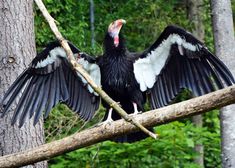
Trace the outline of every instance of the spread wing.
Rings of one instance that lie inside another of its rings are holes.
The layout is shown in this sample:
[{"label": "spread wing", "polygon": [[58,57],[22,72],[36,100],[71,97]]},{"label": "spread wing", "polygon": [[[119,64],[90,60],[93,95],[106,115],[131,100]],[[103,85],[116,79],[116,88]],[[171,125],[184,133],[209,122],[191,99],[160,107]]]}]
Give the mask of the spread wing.
[{"label": "spread wing", "polygon": [[183,88],[189,88],[196,97],[230,85],[234,84],[234,79],[231,73],[221,60],[210,52],[204,45],[203,43],[196,39],[193,35],[178,27],[174,26],[168,26],[162,33],[153,45],[142,54],[140,56],[134,63],[134,71],[135,77],[140,86],[140,90],[143,91],[150,90],[152,108],[156,108],[168,105],[178,94]]},{"label": "spread wing", "polygon": [[[34,116],[34,124],[36,124],[44,111],[44,117],[47,117],[53,107],[60,102],[67,104],[73,111],[79,114],[82,119],[87,120],[91,119],[95,112],[99,108],[100,99],[97,95],[81,75],[74,71],[69,63],[65,52],[58,42],[52,42],[40,53],[36,56],[30,65],[16,80],[7,91],[1,103],[2,109],[2,117],[8,112],[13,102],[19,97],[19,101],[15,110],[12,120],[13,125],[18,119],[20,128],[27,118],[30,118]],[[97,85],[100,85],[100,69],[95,63],[95,59],[87,55],[82,53],[73,45],[70,42],[69,44],[75,56],[80,54],[78,61],[95,79]]]}]

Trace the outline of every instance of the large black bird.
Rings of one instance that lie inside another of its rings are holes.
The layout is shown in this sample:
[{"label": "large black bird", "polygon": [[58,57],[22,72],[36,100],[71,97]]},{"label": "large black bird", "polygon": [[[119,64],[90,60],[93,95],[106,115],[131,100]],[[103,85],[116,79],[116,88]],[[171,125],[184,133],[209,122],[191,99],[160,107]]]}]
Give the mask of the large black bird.
[{"label": "large black bird", "polygon": [[[143,105],[146,101],[146,92],[150,93],[150,104],[153,109],[165,106],[171,103],[183,88],[188,88],[196,97],[230,85],[234,84],[234,79],[232,75],[225,65],[205,47],[203,43],[196,39],[193,35],[179,27],[173,26],[166,27],[157,40],[147,49],[141,53],[130,53],[126,47],[124,37],[119,33],[126,20],[120,19],[110,24],[104,40],[104,53],[102,56],[95,58],[83,53],[72,44],[68,43],[78,61],[87,71],[98,85],[101,85],[103,89],[129,113],[137,113],[144,110]],[[74,71],[67,59],[66,54],[58,42],[52,42],[40,53],[36,57],[25,71],[19,76],[6,93],[2,102],[2,117],[8,112],[17,95],[21,95],[12,120],[12,125],[19,119],[19,126],[22,126],[26,119],[34,116],[34,124],[36,124],[44,110],[44,117],[47,117],[51,109],[59,102],[65,103],[84,120],[90,120],[94,115],[99,106],[100,101],[99,97],[80,74]],[[141,139],[146,136],[141,133],[133,133],[117,139],[115,141],[127,141],[129,142]],[[109,121],[121,118],[117,113],[113,112],[108,104],[103,103],[107,111],[105,118]]]}]

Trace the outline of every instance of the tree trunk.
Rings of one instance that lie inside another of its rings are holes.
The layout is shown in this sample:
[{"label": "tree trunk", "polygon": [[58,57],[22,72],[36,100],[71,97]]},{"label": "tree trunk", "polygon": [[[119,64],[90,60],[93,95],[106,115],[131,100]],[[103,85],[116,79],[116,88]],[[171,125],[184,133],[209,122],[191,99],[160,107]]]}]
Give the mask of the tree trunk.
[{"label": "tree trunk", "polygon": [[90,20],[91,34],[91,44],[92,48],[94,48],[95,42],[95,34],[94,30],[95,30],[94,22],[95,18],[94,13],[94,1],[92,0],[90,0]]},{"label": "tree trunk", "polygon": [[[213,26],[215,45],[216,55],[222,59],[232,72],[235,76],[235,46],[234,35],[233,22],[231,5],[231,1],[229,0],[217,1],[219,0],[211,0],[212,10]],[[234,116],[235,109],[235,105],[231,105],[222,109],[220,113],[221,124],[222,150],[222,163],[224,168],[235,167],[235,131],[234,133],[235,127],[235,114]]]},{"label": "tree trunk", "polygon": [[[195,36],[200,40],[202,41],[204,40],[205,30],[204,32],[203,18],[202,14],[204,13],[203,6],[203,0],[187,0],[187,12],[188,18],[193,26],[193,30],[192,31]],[[204,149],[203,144],[199,143],[196,143],[194,150],[200,155],[194,158],[194,162],[202,167],[204,167]],[[203,119],[202,115],[197,115],[192,117],[192,121],[196,127],[202,127],[203,125]]]},{"label": "tree trunk", "polygon": [[[3,97],[3,96],[6,91],[16,78],[25,68],[31,61],[34,56],[35,58],[36,52],[35,48],[34,31],[33,6],[33,1],[29,0],[1,0],[0,3],[0,84],[0,101]],[[14,108],[14,106],[11,110],[10,114],[0,119],[0,155],[4,155],[21,151],[28,149],[33,148],[44,143],[44,135],[43,124],[42,120],[34,127],[32,121],[26,122],[22,128],[18,128],[18,125],[11,126],[11,120]],[[31,165],[25,167],[29,168],[33,167],[38,168],[42,168],[47,167],[47,162],[41,162]]]}]

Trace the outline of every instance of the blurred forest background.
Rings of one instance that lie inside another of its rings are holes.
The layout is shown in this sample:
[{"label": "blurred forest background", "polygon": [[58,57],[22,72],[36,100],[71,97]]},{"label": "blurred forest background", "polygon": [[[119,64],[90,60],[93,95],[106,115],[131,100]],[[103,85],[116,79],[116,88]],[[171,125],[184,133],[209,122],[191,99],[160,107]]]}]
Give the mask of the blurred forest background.
[{"label": "blurred forest background", "polygon": [[[119,144],[108,141],[65,154],[49,161],[49,167],[54,168],[94,168],[98,167],[105,168],[132,168],[166,168],[171,167],[178,168],[195,168],[200,167],[192,161],[199,155],[194,149],[196,144],[203,144],[204,148],[204,167],[212,168],[221,167],[220,148],[220,133],[219,114],[218,109],[203,115],[203,128],[195,127],[190,118],[155,127],[155,132],[159,135],[159,139],[155,140],[148,138],[142,141],[130,144]],[[102,54],[102,42],[108,26],[111,22],[122,17],[128,23],[123,27],[122,32],[126,38],[128,48],[132,51],[142,51],[153,43],[166,26],[170,24],[174,24],[183,27],[189,31],[193,30],[194,26],[188,16],[188,8],[186,0],[94,0],[94,42],[92,45],[92,35],[90,17],[90,2],[87,0],[44,0],[45,5],[51,14],[56,20],[60,30],[63,35],[77,46],[81,50],[93,55],[97,55]],[[48,142],[65,137],[75,132],[92,126],[101,121],[105,110],[101,107],[95,118],[91,122],[85,123],[80,120],[78,116],[73,114],[65,105],[59,105],[53,111],[45,122],[46,141]],[[35,23],[37,50],[39,51],[50,41],[54,40],[55,38],[41,14],[39,10],[35,7]],[[214,52],[210,4],[208,0],[203,0],[202,8],[202,21],[205,32],[205,36],[204,41],[210,50]],[[181,101],[189,98],[189,92],[184,92],[176,101]],[[233,17],[235,12],[235,5],[232,1],[233,13]],[[145,110],[149,109],[147,104]]]}]

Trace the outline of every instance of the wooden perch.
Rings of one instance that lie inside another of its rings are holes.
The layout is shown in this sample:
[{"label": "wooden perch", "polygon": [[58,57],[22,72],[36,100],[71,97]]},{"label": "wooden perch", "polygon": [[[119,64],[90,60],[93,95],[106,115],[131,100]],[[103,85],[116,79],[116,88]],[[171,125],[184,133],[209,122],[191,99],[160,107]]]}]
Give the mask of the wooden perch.
[{"label": "wooden perch", "polygon": [[[23,166],[44,160],[46,160],[59,155],[63,153],[68,152],[91,145],[114,137],[123,134],[133,132],[138,130],[138,128],[122,119],[113,122],[109,125],[103,126],[102,125],[79,132],[72,135],[56,141],[42,145],[36,148],[21,152],[0,157],[0,168],[10,168]],[[133,116],[132,117],[141,124],[146,127],[150,127],[163,124],[193,115],[197,115],[212,109],[219,108],[231,104],[235,103],[235,86],[233,86],[199,97],[195,98],[179,103],[168,106],[158,109],[146,112],[145,113]]]},{"label": "wooden perch", "polygon": [[54,21],[54,20],[48,12],[46,8],[41,0],[34,0],[41,11],[43,15],[49,24],[51,29],[55,35],[56,37],[60,42],[62,46],[65,50],[67,54],[69,60],[72,65],[76,71],[77,71],[82,75],[95,91],[99,94],[101,98],[105,101],[121,116],[127,121],[131,123],[137,127],[142,131],[153,138],[156,139],[157,135],[153,133],[144,127],[138,122],[134,119],[129,116],[120,106],[118,103],[117,103],[111,98],[99,87],[95,84],[88,73],[84,70],[80,64],[78,64],[74,57],[72,52],[67,42],[59,31]]}]

